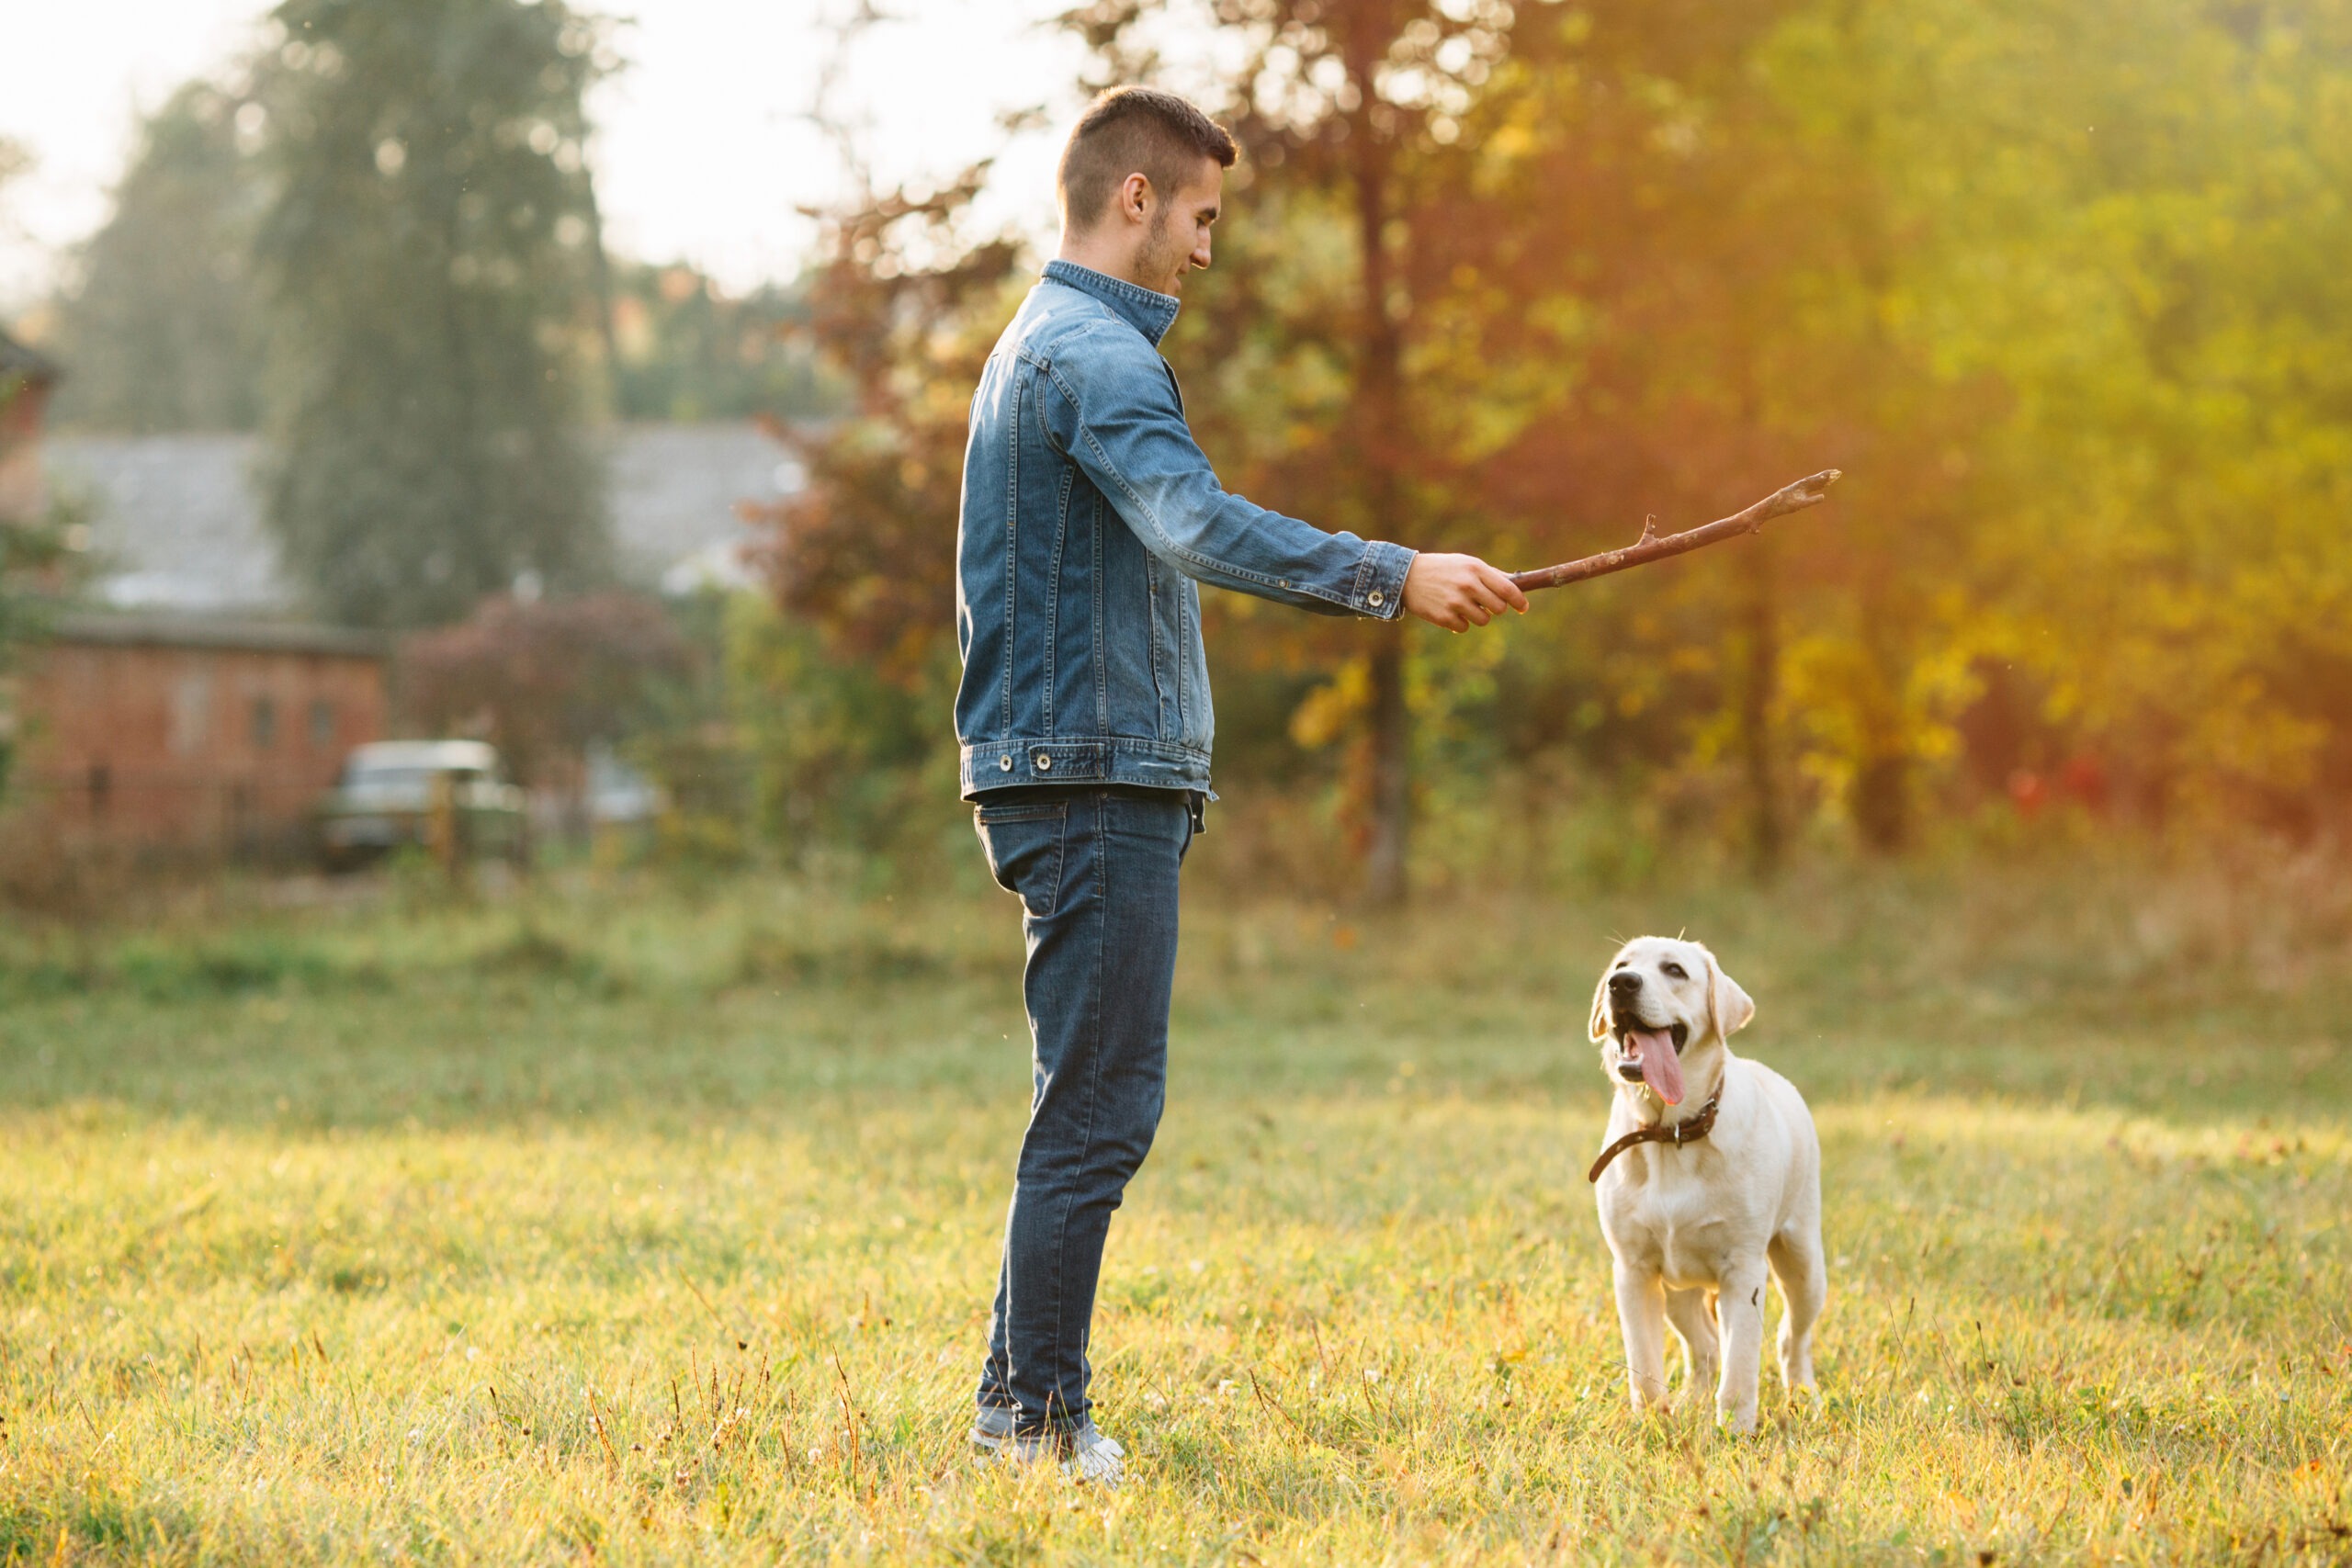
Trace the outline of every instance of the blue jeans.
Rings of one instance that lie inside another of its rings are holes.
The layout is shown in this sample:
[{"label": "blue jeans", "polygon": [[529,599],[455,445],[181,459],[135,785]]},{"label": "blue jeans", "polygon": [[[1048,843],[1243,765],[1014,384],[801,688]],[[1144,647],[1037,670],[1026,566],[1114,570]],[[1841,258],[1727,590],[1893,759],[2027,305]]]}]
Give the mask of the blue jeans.
[{"label": "blue jeans", "polygon": [[1033,1100],[1007,1221],[987,1354],[976,1397],[982,1411],[1010,1414],[1020,1432],[1076,1428],[1088,1418],[1090,1324],[1109,1220],[1150,1147],[1163,1107],[1169,1014],[1177,943],[1179,867],[1200,819],[1187,793],[1097,788],[1014,791],[977,809],[978,830],[996,881],[1022,900],[1026,949],[1023,990],[1033,1043]]}]

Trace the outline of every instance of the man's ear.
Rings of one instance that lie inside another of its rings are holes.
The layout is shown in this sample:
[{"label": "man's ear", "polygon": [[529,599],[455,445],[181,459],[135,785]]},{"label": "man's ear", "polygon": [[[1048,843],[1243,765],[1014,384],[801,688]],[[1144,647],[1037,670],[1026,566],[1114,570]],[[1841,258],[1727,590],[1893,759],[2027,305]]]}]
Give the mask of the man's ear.
[{"label": "man's ear", "polygon": [[1129,221],[1148,223],[1150,220],[1152,206],[1156,194],[1148,176],[1138,172],[1127,175],[1117,191],[1117,206],[1120,216]]},{"label": "man's ear", "polygon": [[1595,988],[1589,1028],[1590,1041],[1597,1045],[1610,1037],[1610,1023],[1607,1002],[1608,971],[1604,971]]},{"label": "man's ear", "polygon": [[1710,951],[1707,955],[1712,980],[1710,994],[1711,1011],[1719,1034],[1725,1039],[1751,1021],[1756,1011],[1754,1002],[1745,990],[1724,972],[1719,962]]}]

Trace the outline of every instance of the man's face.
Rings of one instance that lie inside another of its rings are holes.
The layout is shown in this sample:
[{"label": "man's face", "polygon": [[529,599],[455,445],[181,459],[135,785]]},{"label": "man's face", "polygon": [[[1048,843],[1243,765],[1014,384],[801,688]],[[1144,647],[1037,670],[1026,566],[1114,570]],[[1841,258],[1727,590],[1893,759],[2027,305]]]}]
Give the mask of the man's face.
[{"label": "man's face", "polygon": [[1211,230],[1220,209],[1224,169],[1214,159],[1203,158],[1173,197],[1160,207],[1137,257],[1136,281],[1159,293],[1180,295],[1183,275],[1192,268],[1207,268],[1211,262]]}]

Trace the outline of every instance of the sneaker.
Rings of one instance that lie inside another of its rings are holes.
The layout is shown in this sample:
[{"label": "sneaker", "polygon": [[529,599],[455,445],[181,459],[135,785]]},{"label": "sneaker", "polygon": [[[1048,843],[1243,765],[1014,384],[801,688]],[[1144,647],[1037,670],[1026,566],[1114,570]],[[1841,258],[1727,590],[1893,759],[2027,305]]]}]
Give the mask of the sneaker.
[{"label": "sneaker", "polygon": [[1028,1463],[1048,1457],[1057,1457],[1062,1474],[1084,1483],[1116,1488],[1124,1478],[1124,1446],[1099,1432],[1090,1417],[1075,1428],[1030,1434],[1017,1433],[1013,1411],[984,1408],[977,1414],[970,1438],[975,1450],[984,1456],[1007,1462]]}]

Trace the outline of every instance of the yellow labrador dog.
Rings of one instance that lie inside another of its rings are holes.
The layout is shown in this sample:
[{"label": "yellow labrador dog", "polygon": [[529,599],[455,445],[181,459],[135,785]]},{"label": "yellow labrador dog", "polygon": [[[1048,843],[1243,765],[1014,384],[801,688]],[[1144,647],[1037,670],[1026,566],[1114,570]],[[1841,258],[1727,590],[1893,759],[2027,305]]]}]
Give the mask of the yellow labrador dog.
[{"label": "yellow labrador dog", "polygon": [[1820,1147],[1807,1107],[1795,1088],[1768,1066],[1734,1056],[1727,1037],[1752,1020],[1755,1005],[1704,946],[1691,942],[1644,936],[1620,949],[1595,990],[1589,1032],[1617,1091],[1603,1153],[1591,1168],[1601,1226],[1614,1259],[1614,1284],[1634,1406],[1640,1411],[1665,1406],[1664,1326],[1670,1321],[1687,1353],[1687,1388],[1694,1392],[1717,1380],[1717,1417],[1736,1433],[1756,1427],[1767,1268],[1777,1278],[1786,1309],[1778,1341],[1780,1369],[1790,1390],[1814,1388],[1811,1335],[1827,1295],[1820,1225]]}]

